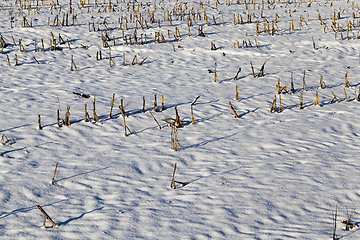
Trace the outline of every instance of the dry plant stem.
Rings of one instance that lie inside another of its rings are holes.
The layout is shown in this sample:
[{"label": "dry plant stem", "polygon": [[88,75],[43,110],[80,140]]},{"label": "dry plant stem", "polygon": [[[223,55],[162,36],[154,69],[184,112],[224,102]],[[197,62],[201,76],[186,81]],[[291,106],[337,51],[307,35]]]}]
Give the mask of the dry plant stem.
[{"label": "dry plant stem", "polygon": [[234,78],[233,79],[233,80],[237,80],[239,73],[241,72],[241,68],[239,68]]},{"label": "dry plant stem", "polygon": [[302,90],[303,88],[303,91],[305,86],[309,92],[310,90],[307,86],[305,82],[305,69],[303,75]]},{"label": "dry plant stem", "polygon": [[257,78],[256,77],[253,66],[252,62],[250,62],[251,67],[253,76],[253,78]]},{"label": "dry plant stem", "polygon": [[282,111],[281,106],[281,95],[279,95],[279,113],[283,112]]},{"label": "dry plant stem", "polygon": [[145,61],[147,58],[146,56],[139,64],[140,65],[142,65]]},{"label": "dry plant stem", "polygon": [[270,112],[274,113],[277,112],[276,101],[276,95],[274,95],[274,98],[271,109],[270,108]]},{"label": "dry plant stem", "polygon": [[65,42],[61,36],[59,32],[59,44],[65,44]]},{"label": "dry plant stem", "polygon": [[[179,147],[180,147],[178,140],[178,132],[176,127],[172,125],[171,126],[171,139],[172,143],[171,148],[172,149],[175,151],[179,151]],[[175,184],[175,181],[174,182]]]},{"label": "dry plant stem", "polygon": [[358,100],[357,89],[356,91],[357,88],[355,86],[355,100],[359,101]]},{"label": "dry plant stem", "polygon": [[90,123],[91,121],[90,117],[87,111],[87,104],[84,105],[85,118],[85,122],[89,121]]},{"label": "dry plant stem", "polygon": [[123,104],[123,99],[121,99],[120,102],[120,106],[119,107],[121,115],[125,116],[126,118],[127,116],[124,108],[125,106]]},{"label": "dry plant stem", "polygon": [[125,113],[123,116],[124,125],[125,133],[125,137],[127,137],[127,130],[129,130],[129,133],[132,134],[132,133],[128,127],[127,127],[125,119]]},{"label": "dry plant stem", "polygon": [[318,94],[318,92],[316,92],[316,99],[314,105],[316,106],[320,106],[320,100]]},{"label": "dry plant stem", "polygon": [[212,41],[211,44],[211,50],[217,50],[216,46]]},{"label": "dry plant stem", "polygon": [[42,130],[41,122],[40,115],[38,115],[38,124],[39,130]]},{"label": "dry plant stem", "polygon": [[114,93],[112,98],[110,112],[109,118],[112,118],[112,112],[114,104],[115,96],[115,95]]},{"label": "dry plant stem", "polygon": [[[67,38],[67,42],[69,50],[71,50],[70,44],[68,39]],[[44,49],[44,48],[43,47],[43,49]]]},{"label": "dry plant stem", "polygon": [[162,106],[161,110],[164,111],[165,110],[164,103],[164,96],[162,94]]},{"label": "dry plant stem", "polygon": [[346,99],[347,102],[349,102],[345,88],[344,87],[344,92]]},{"label": "dry plant stem", "polygon": [[40,205],[37,205],[38,209],[44,214],[45,218],[43,226],[45,226],[45,223],[46,219],[50,221],[54,228],[55,227],[57,226],[55,223],[50,217],[42,208]]},{"label": "dry plant stem", "polygon": [[316,47],[314,39],[312,36],[313,47],[315,51],[316,49]]},{"label": "dry plant stem", "polygon": [[261,67],[261,68],[258,74],[258,77],[263,77],[264,75],[265,64],[268,63],[266,62],[270,60],[268,58],[263,64]]},{"label": "dry plant stem", "polygon": [[158,111],[157,100],[157,96],[155,93],[154,98],[154,111],[157,112]]},{"label": "dry plant stem", "polygon": [[19,52],[21,52],[21,39],[19,39],[19,45],[18,43],[19,47]]},{"label": "dry plant stem", "polygon": [[300,101],[299,105],[299,109],[303,109],[303,93],[300,93],[299,100]]},{"label": "dry plant stem", "polygon": [[191,114],[191,123],[194,124],[195,124],[194,115],[193,110],[193,106],[200,97],[201,96],[197,96],[193,102],[192,102],[190,106]]},{"label": "dry plant stem", "polygon": [[157,124],[160,130],[161,129],[162,129],[160,125],[152,113],[149,111],[150,115],[152,116],[154,120]]},{"label": "dry plant stem", "polygon": [[16,46],[16,42],[13,36],[11,36],[14,44],[14,46]]},{"label": "dry plant stem", "polygon": [[238,97],[238,86],[236,84],[236,93],[235,100],[236,100],[240,99]]},{"label": "dry plant stem", "polygon": [[51,183],[54,184],[55,183],[56,184],[57,183],[55,179],[56,172],[58,167],[58,163],[56,163],[56,165],[53,175]]},{"label": "dry plant stem", "polygon": [[95,100],[96,102],[95,97],[94,95],[93,108],[93,119],[97,121],[98,123],[99,121],[98,116],[97,116],[95,108]]},{"label": "dry plant stem", "polygon": [[5,135],[4,133],[1,138],[1,143],[3,143],[9,145],[11,145],[15,142],[10,141]]},{"label": "dry plant stem", "polygon": [[175,181],[174,178],[176,170],[177,164],[176,162],[174,165],[173,175],[172,173],[172,175],[171,186],[169,187],[176,189]]},{"label": "dry plant stem", "polygon": [[44,53],[45,49],[43,39],[41,39],[42,46],[42,50]]},{"label": "dry plant stem", "polygon": [[355,204],[351,210],[351,212],[349,212],[349,210],[347,206],[346,207],[347,220],[341,222],[344,224],[345,224],[345,230],[347,230],[347,231],[354,228],[356,225],[355,226],[352,222],[352,217],[355,211],[356,207],[356,206]]},{"label": "dry plant stem", "polygon": [[11,66],[8,54],[6,54],[9,67],[10,66]]},{"label": "dry plant stem", "polygon": [[61,110],[57,109],[57,124],[60,128],[60,111]]},{"label": "dry plant stem", "polygon": [[177,106],[175,104],[175,123],[176,121],[175,126],[178,128],[182,128],[183,126],[182,121],[181,123],[180,117],[177,110]]},{"label": "dry plant stem", "polygon": [[129,65],[132,66],[130,65],[134,65],[135,59],[137,63],[137,56],[135,55],[133,59],[131,64]]},{"label": "dry plant stem", "polygon": [[68,106],[65,114],[65,124],[66,126],[70,126],[70,122],[69,118],[70,114],[69,109],[70,111],[70,106]]},{"label": "dry plant stem", "polygon": [[324,81],[323,80],[323,76],[321,76],[320,79],[320,88],[323,88],[321,89],[326,88],[327,88],[327,87]]},{"label": "dry plant stem", "polygon": [[333,97],[333,98],[331,102],[331,103],[335,100],[336,100],[338,104],[339,102],[339,101],[333,92],[332,91]]},{"label": "dry plant stem", "polygon": [[238,118],[238,116],[231,103],[230,101],[229,103],[230,107],[234,114],[235,118]]},{"label": "dry plant stem", "polygon": [[87,105],[85,102],[84,107],[84,118],[85,122],[88,122],[87,115]]},{"label": "dry plant stem", "polygon": [[196,125],[195,124],[195,122],[193,114],[193,106],[191,103],[191,118],[192,124]]},{"label": "dry plant stem", "polygon": [[294,93],[295,91],[293,83],[293,73],[291,73],[291,92]]},{"label": "dry plant stem", "polygon": [[334,240],[336,239],[336,235],[337,221],[337,204],[336,207],[335,213],[333,213],[333,234],[332,239]]},{"label": "dry plant stem", "polygon": [[[351,210],[350,214],[349,212],[348,214],[348,209],[347,209],[347,213],[348,221],[351,222],[352,222],[352,217],[355,212],[355,211],[357,207],[358,206],[354,204],[352,209]],[[345,207],[347,208],[347,206]]]},{"label": "dry plant stem", "polygon": [[214,82],[218,82],[217,73],[216,71],[217,63],[215,63],[214,77]]},{"label": "dry plant stem", "polygon": [[73,59],[73,55],[71,55],[71,71],[73,71],[74,67],[76,71],[78,71]]},{"label": "dry plant stem", "polygon": [[142,112],[145,112],[145,97],[143,95],[143,103]]},{"label": "dry plant stem", "polygon": [[33,58],[37,63],[38,64],[40,64],[36,58],[35,57],[34,55]]},{"label": "dry plant stem", "polygon": [[351,85],[348,80],[348,76],[347,78],[348,73],[346,71],[345,78],[345,87],[351,87]]}]

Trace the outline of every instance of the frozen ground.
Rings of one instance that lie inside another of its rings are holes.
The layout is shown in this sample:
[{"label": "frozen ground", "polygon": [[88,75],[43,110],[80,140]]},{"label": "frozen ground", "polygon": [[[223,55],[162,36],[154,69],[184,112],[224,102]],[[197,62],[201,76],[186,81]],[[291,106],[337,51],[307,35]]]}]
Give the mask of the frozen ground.
[{"label": "frozen ground", "polygon": [[[0,55],[0,134],[7,137],[0,147],[0,238],[7,239],[115,239],[332,239],[334,210],[338,208],[337,237],[343,239],[360,239],[358,227],[346,232],[341,221],[347,220],[346,207],[350,209],[359,204],[360,196],[359,183],[360,105],[354,96],[355,87],[359,87],[359,42],[357,1],[269,2],[254,2],[233,1],[231,5],[226,1],[191,2],[157,1],[154,13],[154,2],[111,2],[115,12],[108,10],[109,2],[86,2],[82,7],[80,2],[72,1],[72,14],[68,1],[52,1],[27,2],[21,11],[19,2],[0,0],[0,32],[7,45]],[[176,105],[185,128],[178,128],[180,151],[171,150],[171,128],[162,119],[175,117]],[[282,113],[270,113],[278,80],[289,89],[292,73],[295,93],[282,94]],[[137,27],[137,37],[147,34],[147,44],[135,45],[133,37],[136,25],[129,20],[133,7],[144,28]],[[84,122],[84,106],[86,102],[91,119],[93,96],[96,96],[96,110],[100,122]],[[57,126],[56,113],[58,108],[63,119],[69,105],[71,126]],[[124,124],[119,108],[121,98],[127,114],[126,122],[133,134],[124,137]],[[193,6],[193,11],[201,13],[201,20],[192,19],[191,36],[188,36],[187,15]],[[58,45],[57,52],[50,49],[51,31],[58,42],[59,35],[70,43]],[[183,187],[169,188],[175,162],[178,167],[174,179],[188,184]],[[36,205],[41,205],[58,226],[53,228],[49,221],[42,228],[44,217]],[[119,27],[125,28],[125,15],[128,21],[128,30],[123,30],[126,36],[132,35],[132,45],[126,45]],[[167,22],[167,11],[186,12],[184,22],[176,16]],[[277,13],[274,36],[264,32],[264,22],[268,21],[270,29]],[[56,26],[54,19],[57,13],[60,23],[67,12],[70,26]],[[253,78],[250,61],[256,74],[267,59],[263,77]],[[167,43],[154,43],[154,34],[161,31]],[[107,27],[110,48],[104,47],[101,37]],[[193,106],[195,125],[191,124],[190,105],[197,96],[201,96]],[[109,118],[111,98],[116,93],[113,118]],[[349,101],[344,97],[345,73],[352,87],[345,88]],[[21,27],[22,16],[32,23],[33,27]],[[359,214],[355,210],[352,220],[355,225],[360,224]],[[159,112],[152,111],[155,93],[158,101]],[[69,71],[72,54],[78,71]],[[138,62],[146,58],[142,65],[136,64],[129,66],[136,54]],[[73,92],[90,94],[91,98],[78,98]],[[52,185],[51,179],[57,162],[56,184]],[[230,100],[240,118],[235,118],[229,106]],[[304,96],[303,110],[298,107],[301,92]],[[149,111],[153,113],[163,128],[158,128]],[[321,75],[328,88],[322,89],[319,85]],[[214,69],[216,63],[219,82],[214,82]],[[289,23],[293,20],[295,30],[289,35]],[[316,91],[320,99],[320,106],[314,106]],[[304,70],[307,89],[301,89]],[[142,112],[142,98],[146,99],[146,113]],[[347,38],[347,24],[350,20],[353,25]],[[18,51],[20,38],[26,51]],[[201,24],[205,37],[199,36],[198,28]],[[41,117],[42,130],[38,129],[38,113]],[[175,40],[175,26],[182,36]],[[240,67],[242,69],[237,80],[232,80]],[[244,24],[238,24],[237,14],[242,16]],[[239,100],[235,100],[235,87],[238,86]],[[256,35],[256,20],[262,33]],[[103,60],[95,60],[100,49]],[[247,40],[248,48],[242,48],[243,40]],[[332,102],[333,92],[340,102]],[[161,95],[166,109],[161,111]],[[35,37],[40,51],[35,51]],[[332,20],[335,12],[336,17],[334,30]],[[208,25],[204,19],[204,9],[208,18]],[[250,12],[252,23],[246,23]],[[71,19],[77,13],[74,27]],[[212,42],[218,50],[210,50]],[[109,67],[109,51],[113,62]],[[299,30],[299,19],[304,19]],[[45,44],[42,52],[41,38]],[[151,23],[152,11],[155,21]],[[123,24],[118,23],[123,15]]]}]

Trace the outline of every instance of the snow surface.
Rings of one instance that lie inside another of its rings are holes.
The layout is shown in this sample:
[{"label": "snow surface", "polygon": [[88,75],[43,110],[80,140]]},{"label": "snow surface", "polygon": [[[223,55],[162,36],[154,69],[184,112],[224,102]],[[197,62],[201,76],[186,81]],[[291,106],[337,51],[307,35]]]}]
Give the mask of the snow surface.
[{"label": "snow surface", "polygon": [[[2,0],[0,4],[0,32],[8,45],[0,55],[1,104],[0,134],[4,136],[0,150],[0,238],[5,239],[210,239],[332,239],[334,210],[338,208],[337,237],[343,239],[360,239],[358,227],[346,232],[341,221],[347,219],[346,209],[358,205],[360,198],[359,181],[359,119],[360,105],[354,98],[355,87],[359,87],[359,42],[357,1],[320,1],[264,2],[248,3],[224,0],[203,2],[201,10],[199,1],[178,2],[156,1],[155,21],[150,23],[155,1],[130,3],[130,12],[126,11],[129,2],[113,2],[116,12],[104,11],[110,1],[87,2],[82,8],[80,2],[72,1],[72,12],[78,16],[74,26],[53,26],[57,11],[60,20],[70,10],[69,1],[39,1],[37,10],[36,3],[28,0],[26,9],[19,9],[19,2]],[[147,33],[147,45],[126,45],[118,19],[126,16],[128,20],[127,36],[134,35],[136,24],[129,21],[133,5],[137,14],[142,13],[144,29],[138,27],[136,36]],[[164,12],[183,8],[187,14],[193,8],[195,13],[198,9],[202,19],[194,21],[189,38],[187,23],[172,15],[172,22],[164,21]],[[178,132],[180,151],[171,150],[171,128],[162,119],[175,117],[175,105],[184,125]],[[290,90],[290,79],[292,72],[295,94],[282,94],[282,113],[270,113],[278,81]],[[71,50],[67,44],[58,45],[62,50],[50,51],[51,33],[69,40]],[[96,95],[96,110],[100,122],[84,122],[84,103],[92,119],[92,98]],[[57,126],[55,113],[59,107],[62,119],[69,105],[71,126]],[[132,134],[124,137],[124,124],[119,108],[121,98],[127,114],[126,122]],[[178,167],[174,179],[188,184],[175,189],[169,188],[175,162]],[[341,28],[336,40],[330,17],[339,12],[342,18],[335,21]],[[269,21],[269,28],[278,14],[275,36],[264,32],[264,21]],[[43,228],[44,217],[36,205],[41,206],[58,225],[54,228],[48,221]],[[263,78],[253,78],[250,61],[256,74],[267,59]],[[102,46],[101,32],[105,35],[105,20],[111,49]],[[167,43],[154,43],[154,34],[160,30]],[[201,96],[193,106],[196,125],[191,124],[190,105],[197,96]],[[111,97],[114,92],[116,96],[113,118],[109,118]],[[344,98],[345,73],[352,86],[346,89],[349,102]],[[33,27],[20,27],[23,17],[32,22]],[[60,164],[55,177],[57,184],[52,185],[51,180],[56,163]],[[304,109],[298,109],[300,92],[304,94]],[[72,54],[78,71],[69,71]],[[136,54],[138,62],[147,58],[143,64],[129,65]],[[160,112],[152,111],[155,93]],[[304,70],[306,84],[311,91],[301,89]],[[229,105],[229,100],[240,117],[235,119]],[[324,80],[328,89],[319,88],[320,75]],[[243,40],[250,41],[254,47],[242,48]],[[91,98],[77,97],[73,92],[90,94]],[[356,226],[360,218],[355,210],[352,220]],[[347,20],[355,23],[347,36]],[[163,128],[158,128],[149,111],[153,113]],[[316,91],[320,98],[320,106],[314,106]],[[146,98],[146,113],[142,112],[142,97]],[[295,29],[289,36],[289,24],[292,19]],[[198,28],[201,24],[206,37],[199,36]],[[20,52],[18,42],[21,37],[25,50]],[[94,23],[97,31],[89,30],[88,22]],[[244,24],[237,24],[237,14],[242,16]],[[214,82],[214,69],[216,62],[218,82]],[[175,26],[182,36],[175,41]],[[103,59],[96,61],[96,54],[100,49]],[[37,129],[39,113],[43,130]],[[300,16],[307,22],[299,29]],[[237,80],[232,80],[240,67],[242,69]],[[256,20],[262,33],[256,36]],[[238,86],[239,100],[235,100],[235,87]],[[340,102],[331,102],[334,92]],[[115,64],[109,65],[109,51]],[[249,11],[253,21],[246,24]],[[45,53],[41,49],[41,39],[44,39]],[[161,95],[166,109],[161,111]],[[40,51],[35,52],[35,37]],[[204,19],[204,9],[208,17],[208,25]],[[124,52],[127,65],[122,66]],[[212,42],[218,50],[210,50]],[[14,23],[11,29],[10,20],[13,15]],[[27,8],[31,2],[30,16]],[[69,25],[73,22],[69,14]],[[18,63],[15,67],[15,53]]]}]

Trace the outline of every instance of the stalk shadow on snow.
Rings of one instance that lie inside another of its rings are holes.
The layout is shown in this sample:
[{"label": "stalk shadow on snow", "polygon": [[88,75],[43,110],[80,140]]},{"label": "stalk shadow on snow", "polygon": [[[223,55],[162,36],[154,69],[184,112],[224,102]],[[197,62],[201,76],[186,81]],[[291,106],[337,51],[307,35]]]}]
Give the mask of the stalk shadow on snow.
[{"label": "stalk shadow on snow", "polygon": [[[331,100],[327,100],[329,101],[321,102],[320,101],[320,106],[323,107],[328,105],[337,104],[336,100],[335,99],[332,103]],[[342,99],[338,98],[340,104],[341,103],[346,101],[346,99]],[[349,102],[355,101],[355,99],[350,99]],[[311,104],[310,105],[310,106],[315,104],[313,103]]]},{"label": "stalk shadow on snow", "polygon": [[[153,127],[149,127],[142,129],[138,131],[134,130],[136,131],[132,131],[132,134],[136,134],[144,132],[151,129],[156,130],[154,129],[159,129],[158,126],[151,126]],[[163,129],[164,128],[168,126],[165,125],[162,125],[159,123]]]},{"label": "stalk shadow on snow", "polygon": [[195,120],[196,125],[197,123],[201,123],[207,121],[209,121],[217,117],[219,117],[224,113],[218,113],[220,114],[215,114],[211,116],[206,118],[196,119]]},{"label": "stalk shadow on snow", "polygon": [[97,208],[87,212],[85,212],[76,217],[71,218],[63,222],[58,222],[57,224],[59,225],[57,226],[66,225],[71,222],[75,220],[81,219],[83,217],[87,214],[97,211],[101,210],[104,208],[102,207],[98,208]]},{"label": "stalk shadow on snow", "polygon": [[263,93],[255,94],[250,96],[244,97],[239,97],[239,100],[236,101],[242,102],[240,101],[245,100],[251,99],[255,97],[264,96],[266,96],[273,93],[274,92],[266,92],[268,93]]},{"label": "stalk shadow on snow", "polygon": [[108,168],[110,167],[106,167],[104,168],[103,168],[95,170],[90,171],[77,174],[73,175],[74,176],[67,177],[57,180],[56,181],[58,182],[72,178],[82,175],[95,172],[107,169]]},{"label": "stalk shadow on snow", "polygon": [[239,118],[240,118],[250,113],[252,113],[256,112],[259,108],[256,108],[256,109],[249,111],[251,110],[246,110],[246,112],[239,114]]},{"label": "stalk shadow on snow", "polygon": [[[283,107],[283,108],[282,112],[283,111],[287,109],[292,110],[290,109],[294,109],[299,110],[299,106],[298,104],[294,104],[286,107]],[[302,110],[307,108],[312,107],[317,107],[315,106],[314,106],[314,102],[307,102],[309,103],[304,103],[303,106]],[[320,107],[323,107],[327,105],[334,104],[336,103],[336,101],[332,103],[330,102],[332,101],[327,101],[329,102],[322,102],[320,103]],[[339,101],[341,102],[340,99]]]},{"label": "stalk shadow on snow", "polygon": [[[5,218],[11,215],[13,215],[19,213],[25,213],[31,211],[38,208],[36,207],[38,206],[31,206],[33,207],[22,208],[14,210],[10,212],[2,212],[0,215],[0,219]],[[67,201],[67,199],[63,199],[52,203],[47,204],[43,204],[41,205],[42,207],[51,206],[58,203],[62,202]]]},{"label": "stalk shadow on snow", "polygon": [[235,80],[233,80],[233,77],[229,78],[226,78],[222,80],[219,80],[219,83],[226,82],[235,82],[239,80],[244,79],[251,77],[253,78],[253,74],[251,73],[247,75],[244,75],[240,76]]},{"label": "stalk shadow on snow", "polygon": [[24,150],[28,147],[22,147],[24,148],[20,148],[7,151],[3,152],[0,153],[0,156],[4,156],[4,155],[9,153],[19,151]]},{"label": "stalk shadow on snow", "polygon": [[45,144],[51,143],[53,142],[47,142],[39,144],[38,144],[34,146],[27,146],[20,148],[7,151],[3,152],[0,152],[0,156],[2,156],[9,153],[19,151],[24,150],[30,147],[38,147]]},{"label": "stalk shadow on snow", "polygon": [[203,179],[211,177],[215,175],[219,175],[234,172],[232,171],[236,171],[240,169],[241,167],[233,169],[227,171],[216,173],[211,174],[206,176],[202,176],[195,179],[191,181],[185,182],[185,185],[177,187],[177,189],[183,188],[184,187],[190,184]]},{"label": "stalk shadow on snow", "polygon": [[69,43],[76,43],[74,42],[79,41],[82,39],[76,38],[72,38],[74,39],[68,39]]},{"label": "stalk shadow on snow", "polygon": [[8,129],[0,130],[0,134],[2,132],[13,130],[16,129],[23,127],[31,126],[33,124],[23,124],[25,125],[16,126],[18,127],[13,127]]},{"label": "stalk shadow on snow", "polygon": [[220,137],[219,137],[208,140],[202,141],[202,142],[187,146],[183,147],[181,147],[181,150],[203,146],[209,143],[214,142],[225,139],[229,138],[236,135],[238,133],[234,133],[226,136]]}]

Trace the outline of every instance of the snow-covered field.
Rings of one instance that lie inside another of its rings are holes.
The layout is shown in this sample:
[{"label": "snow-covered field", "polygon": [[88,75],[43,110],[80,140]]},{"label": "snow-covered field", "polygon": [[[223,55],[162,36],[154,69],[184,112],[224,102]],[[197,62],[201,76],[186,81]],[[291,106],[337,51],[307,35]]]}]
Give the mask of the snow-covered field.
[{"label": "snow-covered field", "polygon": [[[360,202],[359,123],[360,103],[354,98],[359,92],[360,17],[357,1],[236,1],[125,1],[11,1],[0,0],[0,32],[4,46],[0,55],[0,133],[3,137],[0,152],[0,239],[210,239],[333,239],[333,214],[337,207],[336,238],[359,239],[360,217],[355,209],[352,219],[356,227],[348,232],[342,223]],[[178,129],[179,152],[171,149],[171,127],[161,119],[175,118],[175,105],[184,127]],[[281,95],[281,113],[270,113],[275,94],[279,112],[278,80],[289,92]],[[62,120],[69,105],[71,126],[57,125],[57,109]],[[132,133],[125,137],[124,121],[119,108],[121,98],[127,115],[126,124]],[[41,206],[58,226],[53,227],[48,220],[43,228],[44,216],[37,206]],[[174,189],[170,187],[175,162],[177,166],[174,180],[186,183]],[[263,77],[253,77],[250,61],[256,75],[266,60]],[[95,96],[99,122],[93,121],[93,103]],[[200,95],[193,107],[195,125],[191,122],[190,105]],[[115,93],[113,118],[109,118],[111,100]],[[92,121],[84,121],[84,103]],[[52,33],[56,42],[57,51],[51,51]],[[344,93],[345,74],[351,86],[345,88],[349,102]],[[57,184],[51,184],[56,162],[58,166],[55,178]],[[158,112],[154,112],[154,95],[157,95]],[[303,110],[298,107],[301,93],[304,99]],[[72,55],[77,71],[70,71]],[[314,106],[317,91],[321,106]],[[72,92],[92,95],[88,98],[80,97]],[[142,112],[143,96],[146,102],[146,112]],[[320,88],[321,75],[327,88]],[[161,126],[160,130],[150,113],[150,110]],[[239,117],[235,119],[229,101]],[[292,76],[295,93],[290,92]],[[215,63],[218,82],[214,82]],[[240,97],[235,101],[236,85]],[[160,109],[163,95],[165,111]],[[39,131],[38,114],[43,129]],[[289,35],[291,21],[295,27]],[[303,90],[304,70],[306,86]],[[134,41],[135,31],[139,45]],[[240,67],[238,78],[233,79]],[[333,101],[334,94],[340,102]],[[213,43],[217,50],[210,50]],[[22,46],[19,51],[19,38]]]}]

